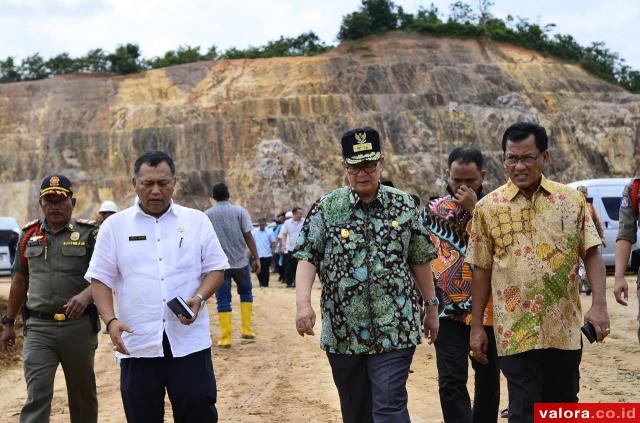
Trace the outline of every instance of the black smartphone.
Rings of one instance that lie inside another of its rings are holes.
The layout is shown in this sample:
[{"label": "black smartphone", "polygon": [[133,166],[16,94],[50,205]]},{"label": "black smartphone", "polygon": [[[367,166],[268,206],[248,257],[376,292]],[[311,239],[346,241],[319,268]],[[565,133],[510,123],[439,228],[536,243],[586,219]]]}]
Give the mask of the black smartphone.
[{"label": "black smartphone", "polygon": [[594,326],[589,322],[588,322],[580,328],[582,332],[590,343],[594,343],[597,339],[597,335]]},{"label": "black smartphone", "polygon": [[167,302],[167,305],[176,316],[177,317],[181,315],[188,319],[192,319],[196,316],[194,313],[186,303],[186,301],[182,297],[178,296]]}]

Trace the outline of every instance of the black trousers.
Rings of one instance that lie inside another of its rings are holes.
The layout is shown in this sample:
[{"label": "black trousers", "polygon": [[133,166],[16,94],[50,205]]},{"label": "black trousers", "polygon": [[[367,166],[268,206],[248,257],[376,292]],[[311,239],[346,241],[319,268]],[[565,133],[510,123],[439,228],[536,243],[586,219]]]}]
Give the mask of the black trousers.
[{"label": "black trousers", "polygon": [[258,277],[259,285],[262,287],[268,287],[269,283],[270,266],[271,262],[271,257],[260,257],[260,261],[261,269],[257,276]]},{"label": "black trousers", "polygon": [[533,350],[518,354],[499,357],[500,367],[507,380],[509,396],[509,423],[533,423],[534,403],[578,403],[579,381],[579,365],[581,361],[582,349],[576,350],[542,349],[544,350]]},{"label": "black trousers", "polygon": [[298,260],[294,258],[292,252],[287,252],[284,259],[284,280],[288,287],[295,286],[295,282],[296,272]]},{"label": "black trousers", "polygon": [[[441,318],[439,332],[435,344],[438,373],[439,395],[445,423],[486,423],[497,422],[500,396],[499,368],[494,334],[491,326],[484,326],[489,338],[487,356],[489,362],[484,365],[468,356],[469,349],[470,327],[463,323]],[[468,368],[469,360],[474,370],[474,392],[473,408],[467,390]]]},{"label": "black trousers", "polygon": [[121,392],[126,418],[129,423],[162,423],[164,419],[164,399],[166,388],[172,407],[174,422],[179,423],[218,422],[216,405],[216,386],[211,357],[211,350],[207,349],[177,358],[172,357],[166,334],[163,338],[163,347],[166,357],[148,358],[126,358],[121,360]]},{"label": "black trousers", "polygon": [[406,384],[415,347],[377,354],[359,354],[361,355],[327,353],[335,384],[339,393],[343,423],[402,423],[410,421],[407,405],[408,398]]}]

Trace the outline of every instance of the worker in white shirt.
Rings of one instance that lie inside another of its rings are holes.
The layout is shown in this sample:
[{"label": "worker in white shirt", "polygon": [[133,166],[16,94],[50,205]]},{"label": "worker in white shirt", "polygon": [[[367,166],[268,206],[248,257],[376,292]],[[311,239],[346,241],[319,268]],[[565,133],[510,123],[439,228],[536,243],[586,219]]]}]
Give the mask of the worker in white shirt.
[{"label": "worker in white shirt", "polygon": [[[176,182],[174,161],[164,152],[150,151],[142,154],[135,162],[133,184],[138,200],[134,206],[112,216],[102,224],[92,259],[85,278],[91,282],[94,300],[105,323],[121,367],[121,393],[127,422],[162,422],[164,418],[164,398],[166,389],[172,405],[174,422],[217,422],[216,387],[211,357],[211,340],[206,302],[222,284],[224,269],[228,268],[228,262],[207,216],[200,211],[180,206],[171,200]],[[190,319],[180,314],[177,318],[165,304],[177,296],[182,297],[195,316]],[[115,293],[117,308],[114,312],[112,289]]]},{"label": "worker in white shirt", "polygon": [[288,288],[294,288],[295,286],[296,272],[298,260],[293,255],[297,239],[302,229],[304,221],[302,218],[302,209],[298,207],[294,207],[291,213],[291,218],[284,222],[283,227],[278,236],[279,241],[281,246],[281,250],[285,253],[284,262],[284,275],[285,282]]}]

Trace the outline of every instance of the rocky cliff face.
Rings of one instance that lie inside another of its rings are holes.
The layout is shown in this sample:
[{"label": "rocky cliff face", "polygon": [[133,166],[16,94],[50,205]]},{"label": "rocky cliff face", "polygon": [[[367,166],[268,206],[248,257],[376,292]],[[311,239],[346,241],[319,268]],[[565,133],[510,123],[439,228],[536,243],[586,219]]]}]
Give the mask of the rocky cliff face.
[{"label": "rocky cliff face", "polygon": [[132,203],[134,196],[130,183],[133,161],[143,150],[153,148],[168,151],[176,160],[179,182],[176,199],[183,204],[203,208],[209,205],[210,186],[221,180],[229,184],[233,200],[247,207],[254,218],[300,205],[306,208],[321,194],[345,183],[340,164],[339,136],[354,126],[371,125],[382,133],[387,160],[386,175],[398,187],[427,199],[438,192],[434,182],[445,175],[447,154],[454,146],[470,144],[480,147],[487,156],[490,188],[504,181],[499,140],[506,126],[518,120],[538,121],[547,128],[552,138],[551,161],[547,174],[560,181],[594,177],[629,176],[640,171],[640,97],[592,77],[576,66],[568,65],[510,45],[396,34],[341,46],[328,54],[316,57],[204,62],[155,70],[131,76],[73,75],[42,81],[0,85],[0,215],[14,215],[21,223],[38,216],[37,193],[40,179],[49,173],[64,173],[74,181],[78,195],[77,217],[93,217],[101,200],[114,199],[122,208]]}]

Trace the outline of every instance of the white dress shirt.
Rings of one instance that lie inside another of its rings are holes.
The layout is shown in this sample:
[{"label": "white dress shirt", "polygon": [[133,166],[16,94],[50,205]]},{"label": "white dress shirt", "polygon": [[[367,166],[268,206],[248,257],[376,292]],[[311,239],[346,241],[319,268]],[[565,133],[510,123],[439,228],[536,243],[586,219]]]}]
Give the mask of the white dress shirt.
[{"label": "white dress shirt", "polygon": [[302,229],[304,223],[304,219],[299,219],[301,220],[297,221],[290,219],[285,222],[281,231],[277,238],[284,239],[285,235],[287,236],[285,243],[285,253],[292,252],[294,251],[296,245],[297,239]]},{"label": "white dress shirt", "polygon": [[230,267],[208,217],[200,211],[172,203],[167,212],[157,219],[143,212],[137,203],[133,206],[111,216],[101,225],[92,258],[85,277],[89,282],[93,277],[113,290],[116,298],[116,315],[118,319],[132,328],[133,333],[122,332],[122,339],[130,355],[116,353],[117,358],[136,357],[163,357],[162,336],[166,332],[174,357],[181,357],[211,347],[209,319],[206,305],[201,309],[195,323],[183,326],[165,303],[179,295],[186,300],[193,297],[201,282],[201,276],[215,270],[223,270]]}]

